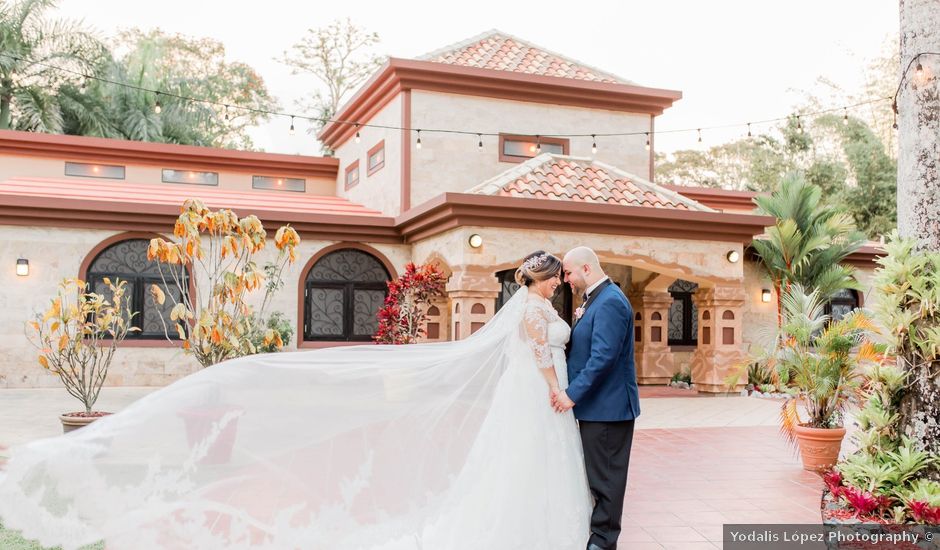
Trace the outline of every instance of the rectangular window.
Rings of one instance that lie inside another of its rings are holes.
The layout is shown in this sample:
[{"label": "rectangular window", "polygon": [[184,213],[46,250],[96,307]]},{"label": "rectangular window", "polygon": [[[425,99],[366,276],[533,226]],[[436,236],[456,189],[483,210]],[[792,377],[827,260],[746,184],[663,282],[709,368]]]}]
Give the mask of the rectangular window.
[{"label": "rectangular window", "polygon": [[548,153],[564,155],[569,154],[569,146],[570,140],[566,139],[540,136],[528,136],[499,134],[499,162],[523,162],[538,155],[541,147],[541,153]]},{"label": "rectangular window", "polygon": [[358,184],[359,180],[359,163],[358,159],[355,161],[346,168],[344,177],[345,179],[345,188],[348,189]]},{"label": "rectangular window", "polygon": [[305,192],[305,179],[299,178],[293,178],[269,176],[256,176],[252,176],[252,188],[257,189],[301,192]]},{"label": "rectangular window", "polygon": [[185,170],[162,169],[162,181],[166,183],[173,183],[188,184],[218,186],[218,173],[212,172]]},{"label": "rectangular window", "polygon": [[367,158],[367,175],[372,175],[384,167],[385,156],[384,145],[384,140],[382,140],[368,151]]},{"label": "rectangular window", "polygon": [[125,179],[125,167],[117,165],[91,164],[87,163],[65,162],[65,175],[69,176],[102,178],[113,179]]}]

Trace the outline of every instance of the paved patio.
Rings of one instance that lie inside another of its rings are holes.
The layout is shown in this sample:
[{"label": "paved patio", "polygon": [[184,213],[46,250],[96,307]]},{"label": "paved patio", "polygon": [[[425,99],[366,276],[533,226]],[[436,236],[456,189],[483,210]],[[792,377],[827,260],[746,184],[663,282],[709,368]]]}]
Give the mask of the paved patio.
[{"label": "paved patio", "polygon": [[[801,469],[798,458],[778,434],[777,421],[780,401],[747,397],[701,397],[690,391],[645,386],[641,391],[643,413],[637,424],[620,546],[633,550],[654,549],[720,549],[723,523],[818,523],[821,479]],[[62,433],[57,414],[75,408],[75,401],[61,389],[0,390],[0,443],[15,444]],[[148,388],[104,388],[99,401],[100,409],[116,411],[156,389]]]}]

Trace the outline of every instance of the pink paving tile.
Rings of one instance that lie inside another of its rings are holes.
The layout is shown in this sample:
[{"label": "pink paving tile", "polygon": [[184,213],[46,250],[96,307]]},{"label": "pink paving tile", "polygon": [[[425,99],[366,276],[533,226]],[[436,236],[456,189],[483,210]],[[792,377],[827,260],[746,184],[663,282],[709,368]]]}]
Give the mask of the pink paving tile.
[{"label": "pink paving tile", "polygon": [[665,509],[663,511],[655,513],[635,513],[625,514],[623,518],[625,523],[629,523],[641,526],[645,528],[657,527],[680,526],[686,525],[688,523]]},{"label": "pink paving tile", "polygon": [[646,527],[645,529],[658,543],[679,542],[707,542],[707,539],[699,532],[689,526],[671,526],[669,527]]},{"label": "pink paving tile", "polygon": [[697,531],[709,541],[714,542],[719,542],[723,540],[724,533],[723,524],[710,523],[704,524],[694,523],[690,526]]},{"label": "pink paving tile", "polygon": [[668,543],[663,543],[664,550],[715,550],[721,547],[710,542],[670,542]]}]

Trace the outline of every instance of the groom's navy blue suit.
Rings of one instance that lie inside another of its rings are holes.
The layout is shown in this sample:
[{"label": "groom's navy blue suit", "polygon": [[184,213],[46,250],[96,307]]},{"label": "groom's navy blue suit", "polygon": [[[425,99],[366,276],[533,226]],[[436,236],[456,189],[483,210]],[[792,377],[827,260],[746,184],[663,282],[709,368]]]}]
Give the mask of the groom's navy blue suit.
[{"label": "groom's navy blue suit", "polygon": [[585,464],[590,488],[595,500],[589,544],[605,550],[615,550],[621,529],[621,519],[635,418],[640,414],[639,398],[634,359],[634,315],[631,305],[621,290],[608,279],[592,291],[585,303],[582,317],[576,321],[571,334],[567,363],[569,383],[566,393],[575,404],[574,413],[579,423],[585,455]]}]

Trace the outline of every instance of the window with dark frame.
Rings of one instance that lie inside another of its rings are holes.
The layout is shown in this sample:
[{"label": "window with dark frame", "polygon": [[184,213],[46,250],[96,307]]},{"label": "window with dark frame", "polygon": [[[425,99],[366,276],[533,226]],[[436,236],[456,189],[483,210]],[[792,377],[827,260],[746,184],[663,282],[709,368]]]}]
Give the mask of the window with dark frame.
[{"label": "window with dark frame", "polygon": [[370,176],[383,168],[385,163],[385,157],[384,140],[382,140],[367,152],[367,176]]},{"label": "window with dark frame", "polygon": [[[551,300],[554,307],[561,318],[570,324],[573,319],[572,315],[573,307],[573,295],[570,286],[562,283],[556,291]],[[496,310],[497,312],[513,295],[521,286],[515,281],[515,276],[516,268],[495,273],[500,283],[501,287],[500,293],[497,297]]]},{"label": "window with dark frame", "polygon": [[668,322],[668,346],[697,346],[697,323],[698,319],[697,308],[691,298],[699,286],[695,283],[679,279],[674,282],[668,289],[674,300],[670,307]]},{"label": "window with dark frame", "polygon": [[258,189],[284,191],[301,192],[305,192],[305,179],[301,178],[294,178],[271,176],[262,176],[256,175],[252,177],[252,189]]},{"label": "window with dark frame", "polygon": [[853,311],[859,308],[860,303],[858,295],[856,291],[851,289],[843,289],[835,294],[824,307],[824,313],[830,317],[830,322],[835,322],[840,320]]},{"label": "window with dark frame", "polygon": [[567,155],[570,149],[570,140],[566,139],[541,136],[532,136],[499,134],[499,161],[521,163],[538,155],[541,147],[541,153],[549,153]]},{"label": "window with dark frame", "polygon": [[217,186],[219,181],[219,174],[215,172],[186,170],[162,169],[162,182],[167,183],[192,184],[197,185]]},{"label": "window with dark frame", "polygon": [[348,189],[358,184],[359,182],[359,160],[357,159],[346,168],[344,175],[345,188]]},{"label": "window with dark frame", "polygon": [[[103,278],[109,278],[113,284],[117,279],[127,281],[125,297],[129,300],[131,312],[138,312],[131,320],[131,325],[142,330],[128,332],[126,338],[130,340],[145,340],[166,339],[167,335],[174,340],[179,339],[174,323],[170,320],[170,310],[183,298],[174,282],[170,266],[160,264],[147,258],[149,241],[145,239],[129,239],[111,245],[99,253],[91,263],[86,274],[86,279],[91,291],[105,296],[107,300],[111,301],[111,293]],[[167,296],[163,305],[158,305],[153,299],[150,290],[152,284],[158,285]],[[180,275],[184,288],[189,288],[188,274],[184,269]],[[161,276],[162,267],[167,285]],[[167,328],[165,332],[164,320]]]},{"label": "window with dark frame", "polygon": [[384,303],[387,292],[387,283],[391,277],[381,261],[368,253],[357,249],[341,249],[329,253],[315,263],[305,279],[304,298],[304,339],[311,341],[370,341],[378,328],[377,313]]},{"label": "window with dark frame", "polygon": [[125,167],[120,165],[110,165],[70,162],[65,162],[64,174],[67,176],[80,177],[87,177],[109,179],[125,179]]}]

